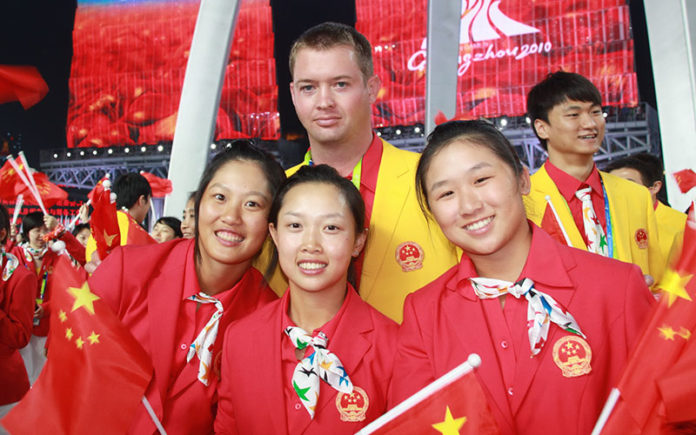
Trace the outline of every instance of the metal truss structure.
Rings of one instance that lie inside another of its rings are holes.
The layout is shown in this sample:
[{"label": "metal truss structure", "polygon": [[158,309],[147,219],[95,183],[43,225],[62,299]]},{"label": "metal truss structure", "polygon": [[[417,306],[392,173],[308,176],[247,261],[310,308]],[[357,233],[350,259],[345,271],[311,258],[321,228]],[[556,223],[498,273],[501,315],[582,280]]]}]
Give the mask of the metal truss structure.
[{"label": "metal truss structure", "polygon": [[[144,171],[166,178],[168,173],[171,144],[133,147],[63,149],[54,151],[41,151],[41,170],[46,173],[51,181],[64,186],[88,191],[108,172],[112,179],[125,172]],[[604,142],[594,159],[598,164],[639,152],[648,152],[659,156],[661,152],[656,111],[649,106],[644,104],[636,108],[625,109],[611,108],[605,109],[607,123]],[[491,120],[505,135],[516,149],[523,163],[533,172],[541,166],[546,159],[546,152],[539,143],[530,126],[527,117],[512,118],[502,117]],[[399,148],[415,151],[422,151],[425,143],[424,129],[422,125],[379,128],[378,134]],[[277,152],[268,142],[262,146],[272,153]],[[224,141],[211,145],[211,150],[226,145]]]}]

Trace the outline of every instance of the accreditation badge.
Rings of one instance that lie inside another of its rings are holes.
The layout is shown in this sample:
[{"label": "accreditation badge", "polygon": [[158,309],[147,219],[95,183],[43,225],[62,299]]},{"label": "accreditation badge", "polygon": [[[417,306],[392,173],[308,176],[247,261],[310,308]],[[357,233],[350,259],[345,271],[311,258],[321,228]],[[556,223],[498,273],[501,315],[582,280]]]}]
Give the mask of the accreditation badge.
[{"label": "accreditation badge", "polygon": [[367,411],[369,406],[369,399],[367,394],[364,389],[363,389],[354,385],[352,393],[345,393],[339,392],[336,397],[336,405],[342,421],[351,422],[357,422],[365,420]]},{"label": "accreditation badge", "polygon": [[575,377],[584,375],[591,372],[591,364],[592,352],[590,346],[582,337],[575,335],[566,335],[557,340],[552,348],[553,359],[556,364],[561,370],[564,377]]}]

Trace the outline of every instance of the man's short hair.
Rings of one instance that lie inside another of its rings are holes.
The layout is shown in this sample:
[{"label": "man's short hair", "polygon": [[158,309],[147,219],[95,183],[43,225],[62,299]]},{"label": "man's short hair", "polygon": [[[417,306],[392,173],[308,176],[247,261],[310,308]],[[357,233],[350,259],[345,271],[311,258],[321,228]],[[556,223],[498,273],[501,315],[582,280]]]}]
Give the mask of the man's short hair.
[{"label": "man's short hair", "polygon": [[528,94],[527,101],[527,112],[532,122],[532,128],[544,149],[547,149],[547,141],[539,137],[534,126],[534,120],[540,119],[547,123],[549,122],[548,113],[556,106],[563,103],[568,100],[584,102],[589,102],[601,106],[602,100],[600,92],[591,81],[579,74],[570,72],[560,71],[549,74],[546,78],[533,87]]},{"label": "man's short hair", "polygon": [[366,81],[374,75],[373,61],[372,56],[372,48],[367,38],[352,27],[344,24],[332,22],[326,22],[315,26],[305,31],[293,44],[290,51],[289,60],[289,65],[291,77],[293,77],[294,67],[298,52],[302,49],[307,48],[317,50],[327,50],[339,46],[347,46],[353,49],[356,55],[356,61]]},{"label": "man's short hair", "polygon": [[640,153],[612,161],[604,167],[603,171],[610,172],[618,169],[627,168],[633,169],[640,172],[642,184],[647,187],[651,187],[656,181],[663,181],[663,173],[662,164],[659,158],[647,153]]},{"label": "man's short hair", "polygon": [[132,208],[136,203],[138,199],[141,195],[147,199],[152,196],[152,190],[147,179],[138,173],[126,173],[119,176],[114,182],[112,190],[117,196],[116,205],[119,209],[124,207],[128,209]]}]

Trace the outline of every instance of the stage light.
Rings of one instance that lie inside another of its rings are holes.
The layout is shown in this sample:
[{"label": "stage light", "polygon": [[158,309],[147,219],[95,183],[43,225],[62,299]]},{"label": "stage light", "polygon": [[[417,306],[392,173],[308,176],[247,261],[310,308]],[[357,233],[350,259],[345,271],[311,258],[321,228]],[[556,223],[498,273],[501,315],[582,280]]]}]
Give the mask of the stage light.
[{"label": "stage light", "polygon": [[395,133],[398,137],[399,134],[400,136],[401,134],[402,133],[400,129],[396,129],[395,132]]},{"label": "stage light", "polygon": [[382,135],[383,134],[379,131],[376,132],[378,133],[376,133],[378,137],[381,137]]},{"label": "stage light", "polygon": [[419,126],[416,126],[414,129],[414,133],[418,134],[422,131],[421,130]]},{"label": "stage light", "polygon": [[606,118],[608,117],[608,113],[607,112],[603,112],[603,117]]},{"label": "stage light", "polygon": [[214,143],[213,143],[210,145],[210,149],[213,150],[217,149],[216,148],[216,144]]},{"label": "stage light", "polygon": [[508,125],[508,121],[507,118],[504,117],[500,119],[500,126],[502,127],[506,127]]},{"label": "stage light", "polygon": [[526,115],[525,120],[528,125],[531,125],[531,118],[528,116],[527,117]]},{"label": "stage light", "polygon": [[140,151],[144,153],[145,151],[146,153],[146,148],[147,147],[143,146],[140,148]]},{"label": "stage light", "polygon": [[53,156],[54,159],[57,159],[58,158],[58,154],[54,153]]},{"label": "stage light", "polygon": [[164,148],[162,145],[158,145],[157,147],[157,151],[160,152],[162,152]]},{"label": "stage light", "polygon": [[84,150],[82,150],[79,152],[80,156],[84,156],[85,154]]},{"label": "stage light", "polygon": [[67,152],[66,155],[67,157],[71,157],[72,156],[71,152]]},{"label": "stage light", "polygon": [[113,154],[113,149],[108,149],[107,152],[109,155]]},{"label": "stage light", "polygon": [[96,156],[98,154],[97,150],[93,150],[92,153],[92,154]]},{"label": "stage light", "polygon": [[129,153],[130,151],[129,147],[125,147],[124,149],[124,153]]}]

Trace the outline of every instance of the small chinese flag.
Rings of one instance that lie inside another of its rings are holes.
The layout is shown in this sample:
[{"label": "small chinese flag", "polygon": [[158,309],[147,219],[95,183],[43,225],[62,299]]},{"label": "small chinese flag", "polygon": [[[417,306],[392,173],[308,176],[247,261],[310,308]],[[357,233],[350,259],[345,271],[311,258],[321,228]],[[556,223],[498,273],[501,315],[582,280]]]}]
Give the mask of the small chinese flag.
[{"label": "small chinese flag", "polygon": [[121,244],[120,236],[120,232],[116,210],[115,200],[112,201],[110,188],[102,186],[93,190],[92,203],[94,210],[90,219],[92,234],[95,240],[98,253],[100,259],[104,260],[113,249]]},{"label": "small chinese flag", "polygon": [[[605,435],[620,434],[695,433],[696,425],[696,358],[696,305],[696,225],[692,211],[685,227],[682,253],[676,263],[666,271],[658,286],[663,292],[661,300],[635,348],[616,389],[611,393],[614,397],[618,394],[618,400],[600,433]],[[691,428],[691,432],[678,432],[685,426]],[[609,401],[604,410],[610,411],[612,405]],[[604,423],[601,417],[595,431]]]},{"label": "small chinese flag", "polygon": [[[0,199],[10,201],[14,201],[18,194],[22,192],[25,186],[17,173],[11,165],[9,161],[10,156],[8,158],[0,169]],[[23,164],[19,161],[20,169],[23,169]]]},{"label": "small chinese flag", "polygon": [[152,190],[152,196],[158,198],[163,197],[167,195],[172,192],[172,184],[171,180],[162,178],[148,172],[142,171],[139,173],[146,178]]},{"label": "small chinese flag", "polygon": [[[55,184],[50,182],[46,174],[41,172],[32,172],[35,183],[43,204],[48,209],[60,201],[67,200],[68,196],[67,192]],[[34,197],[27,186],[22,183],[22,189],[19,193],[23,193],[26,205],[38,205]]]},{"label": "small chinese flag", "polygon": [[479,355],[471,354],[468,360],[422,389],[358,432],[357,435],[380,434],[418,435],[426,433],[452,435],[478,434],[487,435],[500,434],[499,428],[490,410],[484,393],[473,371],[480,363]]},{"label": "small chinese flag", "polygon": [[50,284],[52,299],[50,345],[47,363],[34,386],[20,402],[0,423],[12,434],[122,434],[127,432],[143,396],[152,375],[152,365],[145,351],[103,301],[91,291],[86,281],[86,271],[73,263],[64,255],[60,255],[54,267],[53,278]]},{"label": "small chinese flag", "polygon": [[693,170],[689,169],[684,169],[673,174],[676,181],[681,192],[685,193],[692,189],[692,188],[696,186],[696,174]]},{"label": "small chinese flag", "polygon": [[549,204],[545,210],[541,223],[541,228],[551,236],[555,240],[560,243],[564,245],[568,244],[561,225],[555,215],[551,206]]},{"label": "small chinese flag", "polygon": [[19,101],[25,110],[36,104],[43,99],[50,89],[36,67],[25,65],[0,65],[0,104],[15,101]]},{"label": "small chinese flag", "polygon": [[106,188],[110,188],[110,183],[109,174],[106,174],[105,176],[100,179],[92,190],[87,195],[90,201],[94,202],[94,195],[99,192],[104,192],[102,191]]}]

